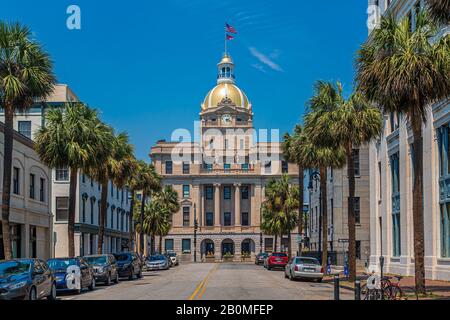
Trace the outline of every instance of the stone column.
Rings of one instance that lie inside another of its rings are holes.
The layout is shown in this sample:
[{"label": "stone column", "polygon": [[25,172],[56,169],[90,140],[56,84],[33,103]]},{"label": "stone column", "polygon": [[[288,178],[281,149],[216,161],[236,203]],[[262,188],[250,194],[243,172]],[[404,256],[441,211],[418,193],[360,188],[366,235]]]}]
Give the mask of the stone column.
[{"label": "stone column", "polygon": [[214,204],[215,210],[214,214],[215,222],[215,226],[217,227],[221,226],[221,200],[220,202],[221,196],[221,185],[219,184],[214,184],[215,190],[214,194],[215,198]]},{"label": "stone column", "polygon": [[241,226],[241,184],[239,183],[235,184],[234,183],[235,191],[235,226]]}]

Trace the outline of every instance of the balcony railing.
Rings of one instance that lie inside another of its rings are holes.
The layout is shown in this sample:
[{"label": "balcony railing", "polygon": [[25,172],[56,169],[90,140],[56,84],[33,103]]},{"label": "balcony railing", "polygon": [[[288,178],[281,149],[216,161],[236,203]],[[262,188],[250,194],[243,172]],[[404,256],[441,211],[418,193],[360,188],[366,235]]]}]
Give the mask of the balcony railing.
[{"label": "balcony railing", "polygon": [[243,165],[236,164],[227,166],[221,165],[206,165],[206,164],[202,167],[201,171],[202,173],[211,174],[241,174],[252,173],[255,171],[255,167],[253,165],[247,164],[241,164]]}]

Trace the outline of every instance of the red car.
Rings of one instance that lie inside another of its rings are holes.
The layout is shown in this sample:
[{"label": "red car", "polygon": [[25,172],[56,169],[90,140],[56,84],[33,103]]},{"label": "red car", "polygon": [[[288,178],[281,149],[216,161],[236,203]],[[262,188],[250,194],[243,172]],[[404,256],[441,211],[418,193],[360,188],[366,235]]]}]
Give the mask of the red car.
[{"label": "red car", "polygon": [[288,256],[286,253],[276,252],[270,255],[265,261],[265,267],[269,270],[273,269],[274,268],[282,268],[284,269],[288,262]]}]

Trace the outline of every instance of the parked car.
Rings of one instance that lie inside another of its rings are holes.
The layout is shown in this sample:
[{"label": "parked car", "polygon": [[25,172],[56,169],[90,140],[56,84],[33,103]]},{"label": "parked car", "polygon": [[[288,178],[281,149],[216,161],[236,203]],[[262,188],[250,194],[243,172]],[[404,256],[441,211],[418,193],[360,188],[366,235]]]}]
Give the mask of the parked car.
[{"label": "parked car", "polygon": [[56,258],[47,260],[48,267],[55,273],[57,291],[76,291],[77,293],[81,293],[82,289],[87,288],[92,291],[95,289],[95,278],[93,269],[81,256],[76,258]]},{"label": "parked car", "polygon": [[56,282],[54,274],[48,266],[46,262],[38,259],[14,259],[16,260],[0,261],[0,300],[22,299],[35,300],[46,298],[49,300],[56,300]]},{"label": "parked car", "polygon": [[258,253],[256,256],[255,260],[255,264],[258,265],[264,264],[265,259],[268,257],[268,253],[262,252],[263,253]]},{"label": "parked car", "polygon": [[135,275],[139,278],[142,278],[142,267],[140,258],[134,253],[121,253],[117,254],[113,254],[117,262],[118,272],[120,278],[126,278],[132,280]]},{"label": "parked car", "polygon": [[321,282],[324,275],[324,271],[320,263],[316,258],[308,257],[296,257],[291,259],[285,268],[285,277],[291,280],[302,278],[317,280],[317,282]]},{"label": "parked car", "polygon": [[102,255],[95,255],[85,256],[84,258],[93,269],[94,271],[94,275],[96,283],[102,282],[108,286],[111,285],[112,281],[117,284],[119,281],[119,277],[116,259],[115,259],[113,255],[109,254],[104,254]]},{"label": "parked car", "polygon": [[288,262],[288,257],[286,253],[278,252],[274,252],[265,259],[265,267],[269,270],[271,270],[275,268],[280,268],[284,269],[286,265]]},{"label": "parked car", "polygon": [[169,269],[169,260],[166,256],[159,254],[155,255],[153,255],[148,257],[146,261],[146,269],[150,271],[159,270],[165,270]]},{"label": "parked car", "polygon": [[136,254],[139,259],[141,266],[142,269],[144,269],[145,265],[145,260],[146,260],[144,256],[142,254],[138,253],[136,253]]},{"label": "parked car", "polygon": [[179,264],[179,260],[177,255],[176,252],[172,251],[168,251],[166,254],[166,255],[171,261],[173,266],[178,266]]}]

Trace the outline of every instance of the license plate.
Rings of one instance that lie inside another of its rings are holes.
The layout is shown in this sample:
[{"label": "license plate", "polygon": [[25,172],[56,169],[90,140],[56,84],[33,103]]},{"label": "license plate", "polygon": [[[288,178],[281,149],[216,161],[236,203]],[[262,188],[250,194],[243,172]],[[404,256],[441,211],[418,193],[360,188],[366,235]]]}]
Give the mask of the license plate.
[{"label": "license plate", "polygon": [[315,272],[315,269],[309,268],[305,268],[304,271],[309,272]]}]

